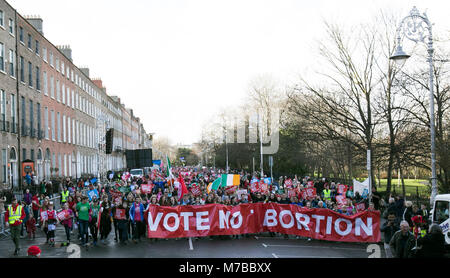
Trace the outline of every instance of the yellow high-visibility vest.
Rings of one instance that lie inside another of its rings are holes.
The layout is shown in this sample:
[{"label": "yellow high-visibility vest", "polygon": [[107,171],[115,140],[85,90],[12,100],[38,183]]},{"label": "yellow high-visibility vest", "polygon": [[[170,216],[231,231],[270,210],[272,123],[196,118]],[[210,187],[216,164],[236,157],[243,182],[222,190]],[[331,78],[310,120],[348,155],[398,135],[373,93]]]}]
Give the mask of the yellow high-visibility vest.
[{"label": "yellow high-visibility vest", "polygon": [[17,221],[20,223],[22,223],[21,217],[22,213],[22,206],[20,205],[18,205],[15,212],[13,210],[12,205],[10,205],[8,206],[9,216],[9,224],[13,224]]},{"label": "yellow high-visibility vest", "polygon": [[323,191],[324,195],[324,199],[327,200],[331,200],[331,190],[324,189]]},{"label": "yellow high-visibility vest", "polygon": [[66,202],[66,199],[69,195],[69,191],[65,191],[67,192],[63,192],[61,193],[62,197],[62,202]]}]

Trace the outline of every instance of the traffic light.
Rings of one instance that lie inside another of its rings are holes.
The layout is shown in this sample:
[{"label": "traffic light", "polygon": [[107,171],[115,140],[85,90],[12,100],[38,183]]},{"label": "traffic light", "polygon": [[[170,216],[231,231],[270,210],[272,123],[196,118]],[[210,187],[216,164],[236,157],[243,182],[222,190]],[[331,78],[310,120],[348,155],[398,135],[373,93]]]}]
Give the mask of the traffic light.
[{"label": "traffic light", "polygon": [[113,135],[113,130],[112,128],[108,130],[106,134],[106,154],[110,154],[112,153],[113,143],[114,133]]}]

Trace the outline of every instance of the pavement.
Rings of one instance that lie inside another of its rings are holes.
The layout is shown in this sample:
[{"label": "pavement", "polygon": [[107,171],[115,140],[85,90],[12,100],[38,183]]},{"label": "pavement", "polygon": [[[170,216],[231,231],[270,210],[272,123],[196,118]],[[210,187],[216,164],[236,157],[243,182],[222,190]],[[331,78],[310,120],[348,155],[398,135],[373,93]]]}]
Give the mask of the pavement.
[{"label": "pavement", "polygon": [[145,238],[137,244],[131,242],[124,246],[114,241],[114,231],[111,232],[105,244],[98,242],[97,246],[90,246],[86,248],[82,248],[77,244],[81,243],[76,238],[78,231],[74,230],[72,246],[62,246],[61,243],[65,242],[64,227],[58,226],[56,230],[56,244],[54,248],[47,245],[45,235],[41,230],[37,230],[36,237],[33,241],[26,238],[20,240],[21,249],[18,256],[13,256],[14,250],[14,244],[9,237],[0,236],[0,258],[9,258],[26,257],[28,246],[37,245],[42,249],[41,258],[48,258],[169,258],[352,258],[385,257],[383,244],[331,242],[327,241],[311,240],[290,235],[287,240],[282,234],[271,238],[268,233],[256,235],[243,236],[239,239],[222,239],[217,237],[193,239],[159,239],[155,241]]}]

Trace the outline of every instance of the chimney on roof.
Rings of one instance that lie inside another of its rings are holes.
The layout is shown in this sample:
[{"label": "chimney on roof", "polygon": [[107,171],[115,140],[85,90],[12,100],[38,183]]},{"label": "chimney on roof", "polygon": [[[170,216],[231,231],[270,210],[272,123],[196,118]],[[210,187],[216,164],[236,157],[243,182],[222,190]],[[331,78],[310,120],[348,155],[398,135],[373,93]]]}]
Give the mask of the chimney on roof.
[{"label": "chimney on roof", "polygon": [[44,35],[43,30],[43,21],[41,17],[39,16],[34,15],[30,15],[28,16],[24,16],[25,19],[42,35]]},{"label": "chimney on roof", "polygon": [[102,80],[99,78],[93,78],[92,81],[98,88],[103,89],[103,87]]},{"label": "chimney on roof", "polygon": [[72,57],[72,51],[70,46],[68,45],[65,45],[61,46],[56,46],[64,55],[67,58],[72,62],[73,62]]},{"label": "chimney on roof", "polygon": [[89,75],[89,68],[85,67],[81,68],[80,67],[80,71],[84,73],[87,77],[91,77]]}]

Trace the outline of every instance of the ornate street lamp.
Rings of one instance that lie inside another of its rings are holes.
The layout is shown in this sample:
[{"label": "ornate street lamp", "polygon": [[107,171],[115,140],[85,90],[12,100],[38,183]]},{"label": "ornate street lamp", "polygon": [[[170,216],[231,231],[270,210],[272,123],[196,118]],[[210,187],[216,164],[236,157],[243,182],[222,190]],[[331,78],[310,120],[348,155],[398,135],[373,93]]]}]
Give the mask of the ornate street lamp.
[{"label": "ornate street lamp", "polygon": [[[416,43],[421,42],[427,45],[428,56],[427,61],[429,64],[429,87],[430,109],[430,121],[431,143],[431,163],[432,175],[431,179],[432,185],[432,190],[430,202],[432,207],[437,193],[436,161],[435,148],[435,124],[434,101],[433,67],[433,55],[434,51],[433,46],[432,29],[432,25],[427,17],[426,13],[420,14],[416,7],[414,6],[409,15],[402,20],[397,30],[397,48],[395,54],[389,58],[402,66],[404,63],[410,56],[405,53],[402,49],[401,42],[401,33],[410,40]],[[429,40],[426,43],[425,39]]]}]

